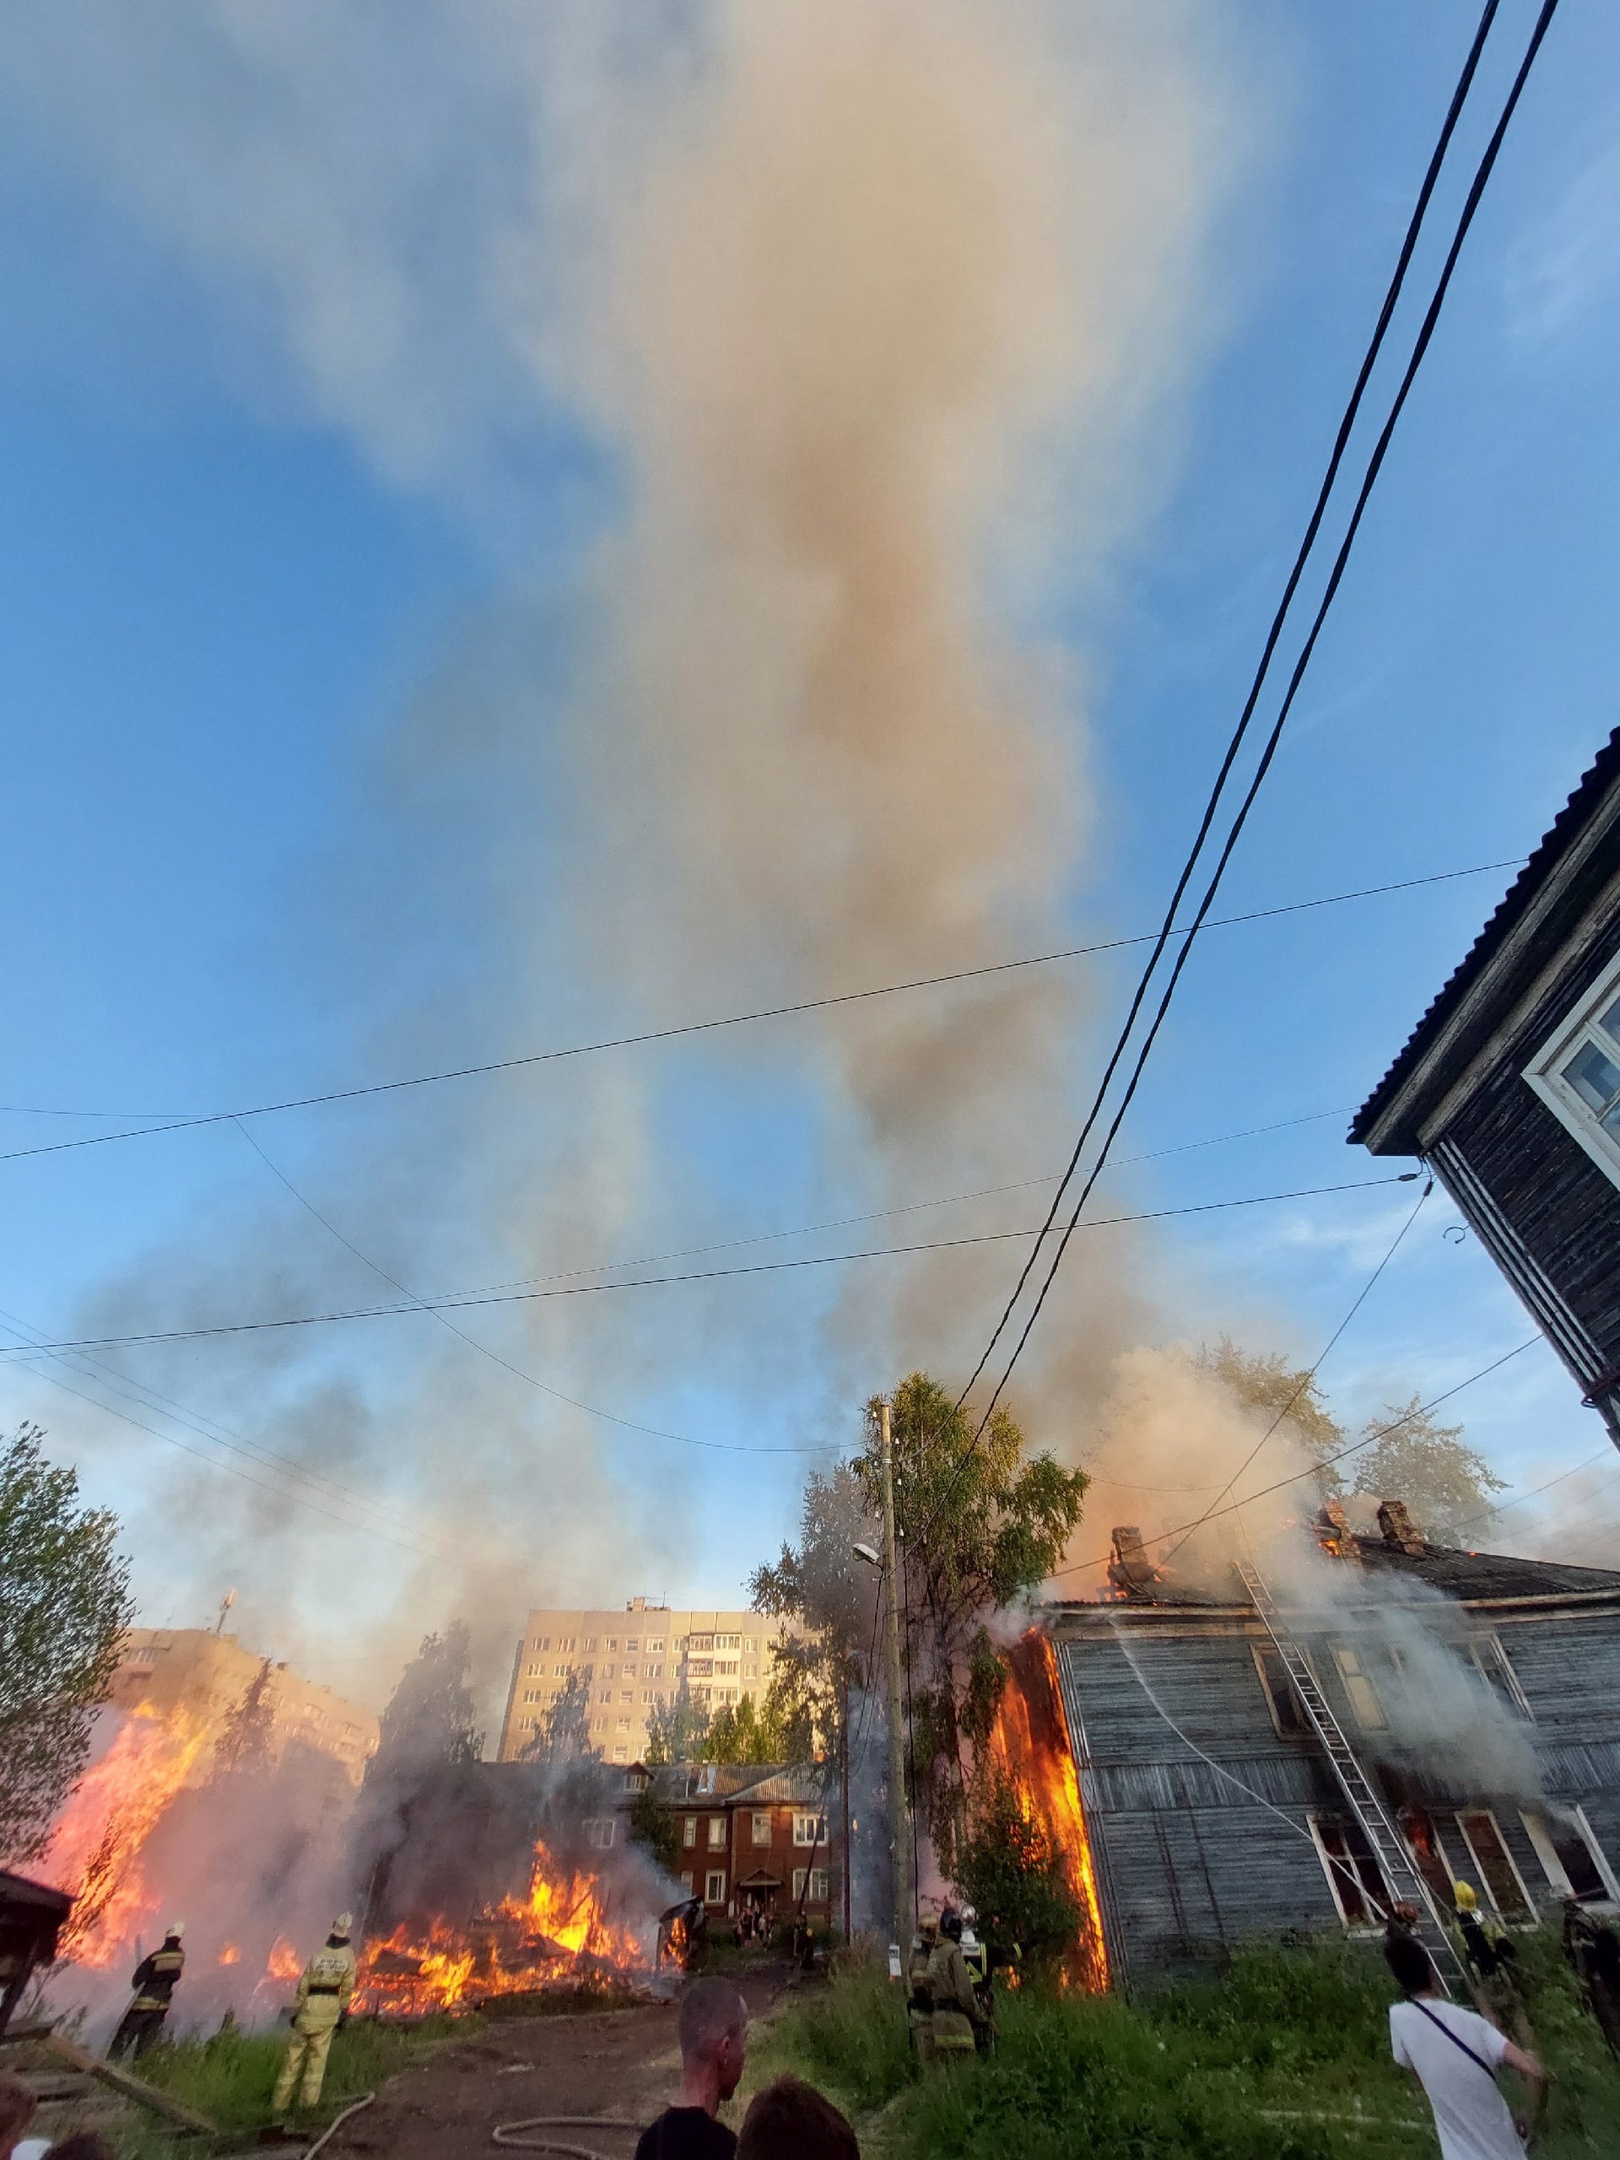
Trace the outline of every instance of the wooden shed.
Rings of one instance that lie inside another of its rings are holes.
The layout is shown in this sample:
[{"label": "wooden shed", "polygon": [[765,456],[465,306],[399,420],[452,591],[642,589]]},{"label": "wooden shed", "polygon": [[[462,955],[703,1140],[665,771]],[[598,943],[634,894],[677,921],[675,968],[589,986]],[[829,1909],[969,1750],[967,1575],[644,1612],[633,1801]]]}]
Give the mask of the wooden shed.
[{"label": "wooden shed", "polygon": [[1380,1156],[1419,1156],[1431,1167],[1620,1445],[1620,730],[1616,730],[1352,1124],[1350,1139]]},{"label": "wooden shed", "polygon": [[[1609,1909],[1620,1903],[1620,1574],[1431,1546],[1397,1507],[1378,1536],[1335,1535],[1332,1595],[1325,1601],[1273,1600],[1252,1568],[1233,1567],[1229,1593],[1154,1578],[1108,1600],[1046,1607],[1078,1775],[1112,1976],[1124,1986],[1210,1966],[1245,1936],[1375,1930],[1393,1898],[1449,1906],[1451,1882],[1467,1878],[1508,1925],[1544,1919],[1569,1895]],[[1519,1759],[1495,1775],[1471,1746],[1413,1745],[1401,1701],[1414,1685],[1410,1639],[1386,1625],[1391,1599],[1430,1637],[1480,1724],[1494,1723]]]},{"label": "wooden shed", "polygon": [[53,1961],[59,1934],[70,1913],[74,1900],[69,1894],[5,1870],[0,1870],[0,2035],[4,2032],[33,1972]]}]

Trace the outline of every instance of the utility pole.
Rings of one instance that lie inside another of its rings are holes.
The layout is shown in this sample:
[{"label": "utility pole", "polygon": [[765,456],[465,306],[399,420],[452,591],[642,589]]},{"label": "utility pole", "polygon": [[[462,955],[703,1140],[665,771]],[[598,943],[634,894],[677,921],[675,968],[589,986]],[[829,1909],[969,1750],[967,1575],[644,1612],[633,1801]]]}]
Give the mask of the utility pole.
[{"label": "utility pole", "polygon": [[890,1753],[889,1788],[895,1936],[902,1960],[907,1957],[914,1928],[910,1814],[906,1788],[906,1735],[902,1692],[900,1579],[897,1558],[891,1408],[887,1400],[879,1400],[878,1411],[881,1460],[886,1610],[887,1686]]}]

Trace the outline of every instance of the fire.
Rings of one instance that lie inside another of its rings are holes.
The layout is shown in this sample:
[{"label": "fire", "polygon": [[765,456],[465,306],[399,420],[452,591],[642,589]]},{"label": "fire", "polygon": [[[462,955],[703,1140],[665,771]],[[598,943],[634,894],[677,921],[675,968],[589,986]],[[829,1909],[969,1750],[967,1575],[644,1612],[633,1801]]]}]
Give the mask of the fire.
[{"label": "fire", "polygon": [[283,1936],[278,1936],[271,1948],[266,1961],[266,1979],[275,1982],[296,1982],[302,1974],[304,1962],[293,1945]]},{"label": "fire", "polygon": [[1073,1956],[1073,1977],[1090,1992],[1102,1992],[1108,1985],[1108,1965],[1094,1864],[1073,1755],[1068,1743],[1055,1656],[1050,1640],[1039,1630],[1030,1631],[1011,1654],[1012,1678],[1003,1695],[988,1742],[989,1755],[1007,1778],[1026,1820],[1046,1836],[1060,1860],[1067,1886],[1084,1918]]},{"label": "fire", "polygon": [[593,1870],[559,1864],[541,1840],[535,1847],[529,1892],[524,1899],[508,1897],[459,1930],[440,1917],[418,1935],[402,1924],[388,1940],[367,1946],[361,1960],[355,2007],[383,2015],[413,2015],[472,2007],[491,1998],[567,1986],[611,1991],[647,1973],[652,1961],[637,1931],[613,1918],[611,1896]]},{"label": "fire", "polygon": [[46,1855],[45,1868],[52,1882],[76,1894],[77,1902],[62,1940],[61,1955],[98,1970],[120,1960],[135,1937],[154,1933],[159,1919],[158,1895],[147,1886],[142,1869],[143,1848],[156,1823],[205,1756],[213,1736],[208,1723],[178,1708],[163,1716],[145,1703],[126,1716],[107,1751],[88,1771],[62,1811]]},{"label": "fire", "polygon": [[218,1961],[221,1966],[233,1966],[240,1961],[240,1948],[235,1943],[227,1942],[220,1950]]}]

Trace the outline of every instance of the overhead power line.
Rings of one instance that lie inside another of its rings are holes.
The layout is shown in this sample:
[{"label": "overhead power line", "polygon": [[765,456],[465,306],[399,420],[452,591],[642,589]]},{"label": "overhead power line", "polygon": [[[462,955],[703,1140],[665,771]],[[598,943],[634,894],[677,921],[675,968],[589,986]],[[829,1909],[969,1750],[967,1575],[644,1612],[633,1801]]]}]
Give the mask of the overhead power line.
[{"label": "overhead power line", "polygon": [[[1208,916],[1239,838],[1269,769],[1342,578],[1395,429],[1433,336],[1467,234],[1558,0],[1545,0],[1517,73],[1475,172],[1403,375],[1364,469],[1363,478],[1321,597],[1252,778],[1233,818],[1197,912],[1189,925],[1097,1155],[1062,1235],[1047,1259],[1045,1274],[973,1437],[977,1443],[1044,1307],[1082,1212],[1135,1094],[1194,943]],[[1383,344],[1429,204],[1496,10],[1496,0],[1490,0],[1480,22],[1436,144],[1380,314],[1344,415],[1318,498],[1264,646],[1247,699],[1228,745],[1164,918],[1071,1157],[1069,1170],[960,1401],[964,1401],[988,1363],[1046,1249],[1045,1242],[1125,1058],[1180,906],[1199,862],[1257,705],[1337,478],[1370,376]]]},{"label": "overhead power line", "polygon": [[[868,1002],[900,994],[948,986],[1125,949],[1191,932],[1176,930],[1141,933],[968,968],[915,977],[876,986],[514,1056],[231,1109],[171,1117],[118,1130],[0,1151],[0,1162],[21,1160],[416,1089],[464,1079],[489,1076],[621,1049],[632,1048]],[[1202,930],[1233,927],[1521,866],[1522,856],[1246,912],[1202,923]],[[12,1106],[10,1114],[50,1116],[93,1116],[103,1114]]]},{"label": "overhead power line", "polygon": [[[922,1253],[957,1250],[1031,1235],[1025,1228],[903,1245],[748,1264],[737,1267],[509,1292],[475,1294],[342,1309],[321,1313],[44,1343],[32,1347],[49,1353],[151,1345],[417,1314],[601,1295],[626,1290],[733,1279]],[[1366,1191],[1413,1180],[1415,1172],[1094,1219],[1087,1229],[1122,1226],[1348,1192]],[[17,1356],[15,1348],[0,1347],[0,1357]]]}]

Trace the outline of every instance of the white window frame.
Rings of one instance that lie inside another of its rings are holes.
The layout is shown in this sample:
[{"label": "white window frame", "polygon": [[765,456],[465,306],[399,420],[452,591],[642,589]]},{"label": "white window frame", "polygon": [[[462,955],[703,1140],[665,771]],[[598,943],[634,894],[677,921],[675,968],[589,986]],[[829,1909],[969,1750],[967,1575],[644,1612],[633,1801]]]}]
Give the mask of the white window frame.
[{"label": "white window frame", "polygon": [[1281,1739],[1311,1739],[1312,1731],[1304,1705],[1284,1667],[1283,1677],[1297,1707],[1300,1721],[1296,1728],[1285,1728],[1280,1721],[1273,1693],[1265,1671],[1265,1656],[1280,1658],[1280,1654],[1270,1642],[1253,1641],[1250,1645],[1254,1665],[1274,1730]]},{"label": "white window frame", "polygon": [[616,1817],[587,1818],[585,1825],[588,1845],[595,1850],[608,1850],[614,1846],[616,1831]]},{"label": "white window frame", "polygon": [[773,1826],[772,1811],[768,1810],[752,1810],[751,1839],[754,1848],[768,1847],[772,1844]]},{"label": "white window frame", "polygon": [[1514,1705],[1521,1716],[1528,1721],[1534,1722],[1534,1714],[1510,1657],[1498,1634],[1493,1630],[1469,1636],[1468,1648],[1471,1661],[1494,1700],[1501,1700],[1482,1659],[1482,1651],[1494,1652]]},{"label": "white window frame", "polygon": [[708,1817],[708,1824],[706,1849],[712,1852],[726,1850],[726,1817],[722,1814],[715,1814]]},{"label": "white window frame", "polygon": [[[1339,1681],[1357,1723],[1364,1731],[1388,1731],[1389,1719],[1374,1678],[1367,1668],[1367,1661],[1362,1651],[1356,1644],[1335,1642],[1330,1647]],[[1356,1695],[1357,1684],[1365,1688],[1376,1713],[1376,1718],[1365,1716]],[[1354,1666],[1354,1672],[1346,1670],[1347,1659]]]},{"label": "white window frame", "polygon": [[[1540,1917],[1535,1899],[1525,1881],[1495,1813],[1491,1808],[1481,1806],[1458,1809],[1451,1814],[1457,1838],[1479,1879],[1475,1887],[1481,1897],[1488,1901],[1505,1925],[1531,1927],[1537,1925]],[[1524,1903],[1528,1919],[1503,1913],[1491,1890],[1484,1866],[1466,1830],[1464,1817],[1482,1816],[1491,1823]]]},{"label": "white window frame", "polygon": [[[1551,1840],[1550,1825],[1540,1810],[1521,1811],[1521,1822],[1553,1891],[1560,1898],[1574,1896],[1573,1886]],[[1581,1807],[1575,1806],[1559,1812],[1566,1814],[1581,1836],[1611,1902],[1620,1905],[1620,1880],[1611,1866]]]},{"label": "white window frame", "polygon": [[697,1843],[698,1818],[694,1816],[688,1816],[684,1818],[682,1846],[689,1849],[695,1848]]},{"label": "white window frame", "polygon": [[708,1870],[706,1874],[705,1889],[705,1904],[725,1904],[727,1876],[725,1870]]},{"label": "white window frame", "polygon": [[795,1847],[826,1847],[828,1843],[825,1814],[804,1812],[795,1812],[793,1820],[793,1843]]},{"label": "white window frame", "polygon": [[[1371,1910],[1373,1898],[1363,1885],[1359,1867],[1350,1861],[1363,1902],[1369,1908],[1366,1918],[1358,1920],[1348,1915],[1344,1902],[1344,1886],[1339,1871],[1340,1864],[1328,1851],[1321,1834],[1321,1819],[1316,1811],[1310,1811],[1307,1818],[1310,1833],[1341,1924],[1352,1934],[1369,1935],[1377,1933],[1381,1924]],[[1383,1895],[1376,1901],[1388,1908],[1393,1900],[1375,1849],[1372,1856],[1374,1870],[1383,1888]],[[1334,1814],[1332,1820],[1335,1828],[1344,1833],[1345,1823],[1341,1816]]]},{"label": "white window frame", "polygon": [[1563,1020],[1522,1073],[1526,1083],[1611,1181],[1620,1187],[1620,1141],[1610,1134],[1562,1074],[1564,1067],[1583,1040],[1592,1042],[1613,1056],[1616,1042],[1598,1026],[1601,1013],[1620,996],[1620,958],[1618,954],[1585,994],[1580,1006]]}]

